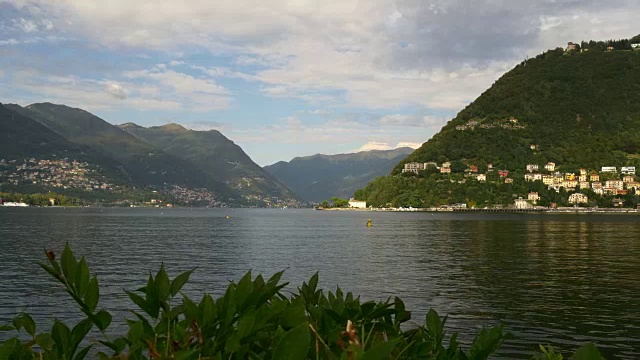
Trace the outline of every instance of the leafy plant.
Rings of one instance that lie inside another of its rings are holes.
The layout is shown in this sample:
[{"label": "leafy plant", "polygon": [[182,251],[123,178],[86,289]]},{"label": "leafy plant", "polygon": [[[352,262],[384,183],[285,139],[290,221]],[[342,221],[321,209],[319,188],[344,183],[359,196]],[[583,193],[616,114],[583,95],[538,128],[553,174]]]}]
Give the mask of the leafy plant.
[{"label": "leafy plant", "polygon": [[[82,360],[90,353],[101,359],[352,359],[486,359],[495,352],[507,337],[502,326],[481,329],[467,351],[457,342],[457,334],[448,337],[445,332],[446,317],[442,318],[433,309],[428,312],[423,325],[408,330],[404,324],[412,317],[399,297],[382,302],[362,301],[350,292],[344,293],[340,288],[326,293],[318,287],[318,273],[289,296],[284,295],[283,290],[287,284],[281,282],[282,271],[267,279],[247,273],[237,283],[231,282],[223,296],[216,299],[205,293],[198,303],[180,291],[194,270],[187,271],[171,279],[162,265],[156,275],[150,273],[146,285],[134,291],[125,291],[136,307],[131,310],[132,318],[126,320],[128,331],[112,339],[106,332],[113,318],[107,310],[98,310],[99,288],[96,276],[91,277],[85,258],[76,259],[68,244],[57,261],[53,251],[46,252],[47,262],[39,264],[65,289],[85,317],[72,326],[56,320],[50,330],[38,332],[34,320],[26,313],[19,314],[8,324],[0,327],[0,331],[14,331],[17,335],[0,343],[0,359]],[[572,359],[599,359],[596,346],[590,345],[580,349]],[[534,358],[560,360],[562,356],[555,354],[552,348],[541,347],[542,354]],[[88,336],[95,325],[100,339],[93,339]]]}]

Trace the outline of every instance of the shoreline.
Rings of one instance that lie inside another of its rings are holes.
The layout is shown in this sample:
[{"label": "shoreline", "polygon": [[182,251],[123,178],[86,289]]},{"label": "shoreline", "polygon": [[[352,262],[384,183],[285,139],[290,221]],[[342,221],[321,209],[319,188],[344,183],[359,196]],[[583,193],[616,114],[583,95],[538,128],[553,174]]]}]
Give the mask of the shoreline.
[{"label": "shoreline", "polygon": [[325,211],[344,211],[367,212],[431,212],[454,213],[519,213],[532,214],[537,213],[568,214],[584,213],[587,214],[640,214],[640,209],[624,208],[559,208],[553,209],[549,208],[519,209],[475,209],[453,208],[375,208],[371,209],[349,208],[329,208],[325,209],[319,208],[314,208],[314,210]]}]

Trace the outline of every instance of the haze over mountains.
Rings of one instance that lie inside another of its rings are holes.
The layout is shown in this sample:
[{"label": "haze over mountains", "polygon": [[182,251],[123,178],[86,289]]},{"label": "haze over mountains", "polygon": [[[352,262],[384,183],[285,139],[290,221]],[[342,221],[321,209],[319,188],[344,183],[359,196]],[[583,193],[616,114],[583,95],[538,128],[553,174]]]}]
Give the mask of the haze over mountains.
[{"label": "haze over mountains", "polygon": [[297,157],[288,162],[281,161],[263,168],[273,175],[306,200],[316,202],[321,202],[335,196],[346,198],[353,196],[354,192],[376,177],[387,175],[397,163],[413,152],[412,148],[405,147],[391,150],[373,150],[349,154],[327,155],[318,154],[304,157]]}]

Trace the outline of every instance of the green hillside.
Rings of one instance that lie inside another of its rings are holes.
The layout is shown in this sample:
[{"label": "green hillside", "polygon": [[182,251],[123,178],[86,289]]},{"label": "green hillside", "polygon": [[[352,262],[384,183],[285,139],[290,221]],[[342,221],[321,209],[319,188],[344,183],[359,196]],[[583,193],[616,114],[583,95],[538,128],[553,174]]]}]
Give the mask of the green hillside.
[{"label": "green hillside", "polygon": [[[474,200],[474,196],[458,196],[461,190],[448,188],[430,195],[420,186],[402,183],[399,176],[405,163],[434,161],[439,164],[448,161],[463,168],[474,165],[484,168],[490,162],[494,168],[510,170],[517,182],[522,175],[527,164],[543,164],[550,162],[558,163],[560,171],[574,171],[579,168],[598,169],[603,166],[615,166],[640,165],[640,51],[629,50],[631,41],[640,42],[638,37],[631,40],[582,43],[582,49],[571,51],[559,48],[548,51],[532,59],[527,59],[505,74],[473,102],[461,111],[434,136],[395,167],[390,178],[378,179],[358,193],[359,197],[368,199],[372,204],[407,203],[398,199],[414,198],[413,204],[435,205],[463,199]],[[509,189],[496,190],[503,196]],[[614,46],[614,51],[606,51],[607,46]],[[493,196],[493,201],[500,203],[497,196]]]},{"label": "green hillside", "polygon": [[354,191],[364,186],[375,177],[388,174],[396,164],[413,151],[410,147],[384,151],[376,150],[347,154],[327,155],[319,154],[303,157],[297,157],[288,162],[282,161],[265,167],[266,170],[308,201],[321,202],[335,196],[343,198],[348,198],[353,195]]},{"label": "green hillside", "polygon": [[130,123],[119,126],[125,131],[166,152],[186,161],[218,181],[223,182],[233,189],[249,199],[268,197],[282,199],[297,199],[296,195],[284,185],[254,162],[241,148],[216,130],[204,131],[189,130],[177,124],[170,124],[146,128]]},{"label": "green hillside", "polygon": [[[117,175],[127,183],[136,186],[163,186],[167,184],[181,185],[196,188],[207,188],[222,197],[227,198],[233,197],[234,192],[221,182],[216,181],[193,165],[165,152],[92,114],[83,110],[61,105],[46,103],[40,103],[23,107],[13,104],[6,106],[26,118],[32,119],[47,127],[47,134],[52,132],[65,139],[67,143],[72,143],[79,147],[88,148],[106,158],[118,169],[118,174],[109,173],[108,175]],[[40,136],[38,132],[31,132],[22,137],[31,143],[35,136]]]}]

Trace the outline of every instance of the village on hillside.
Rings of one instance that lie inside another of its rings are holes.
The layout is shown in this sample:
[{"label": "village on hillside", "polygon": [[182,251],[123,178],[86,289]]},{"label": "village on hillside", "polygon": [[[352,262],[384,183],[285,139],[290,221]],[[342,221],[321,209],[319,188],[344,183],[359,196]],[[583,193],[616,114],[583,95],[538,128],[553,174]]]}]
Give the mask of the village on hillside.
[{"label": "village on hillside", "polygon": [[[543,165],[537,164],[527,164],[525,168],[524,181],[528,182],[541,181],[548,189],[559,193],[562,189],[568,193],[567,202],[575,206],[585,206],[589,201],[588,197],[582,190],[587,189],[597,196],[603,196],[607,195],[620,196],[640,192],[640,182],[636,181],[636,166],[627,166],[619,168],[612,166],[602,166],[599,171],[580,168],[578,172],[560,172],[557,165],[551,161]],[[480,173],[476,165],[468,165],[464,172],[465,178],[483,182],[492,181],[487,178],[492,173],[498,174],[493,181],[497,181],[507,184],[512,184],[515,180],[509,176],[510,171],[505,169],[495,169],[490,162],[486,167],[486,173]],[[416,162],[405,163],[401,173],[413,173],[417,175],[431,167],[435,168],[440,174],[452,174],[451,162],[445,162],[439,165],[435,162],[420,163]],[[541,196],[536,192],[530,192],[526,194],[513,194],[517,197],[511,207],[515,209],[535,209]],[[624,205],[624,200],[614,197],[613,202],[614,207],[620,207]],[[456,204],[453,206],[466,208],[466,204]],[[551,203],[549,207],[554,208],[556,204]],[[464,179],[459,182],[467,181]]]}]

